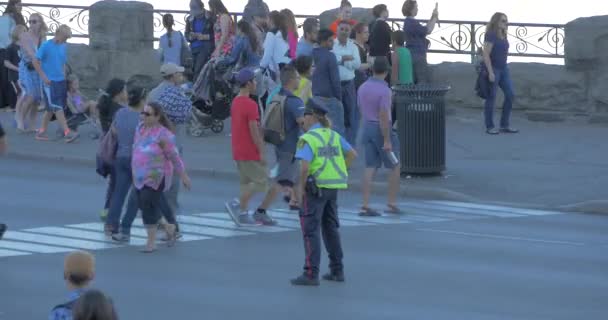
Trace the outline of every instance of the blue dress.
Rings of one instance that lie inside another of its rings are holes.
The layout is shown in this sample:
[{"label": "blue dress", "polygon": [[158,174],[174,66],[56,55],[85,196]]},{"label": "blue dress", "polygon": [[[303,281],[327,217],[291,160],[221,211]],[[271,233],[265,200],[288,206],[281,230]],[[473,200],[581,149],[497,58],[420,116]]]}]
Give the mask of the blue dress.
[{"label": "blue dress", "polygon": [[[39,75],[33,67],[32,62],[32,58],[28,56],[24,49],[20,47],[19,53],[21,60],[19,64],[19,80],[23,87],[24,94],[27,96],[33,97],[34,101],[38,103],[41,101],[42,93],[42,83],[41,79]],[[36,50],[33,40],[32,40],[30,44]],[[32,70],[28,69],[28,65],[30,65]]]}]

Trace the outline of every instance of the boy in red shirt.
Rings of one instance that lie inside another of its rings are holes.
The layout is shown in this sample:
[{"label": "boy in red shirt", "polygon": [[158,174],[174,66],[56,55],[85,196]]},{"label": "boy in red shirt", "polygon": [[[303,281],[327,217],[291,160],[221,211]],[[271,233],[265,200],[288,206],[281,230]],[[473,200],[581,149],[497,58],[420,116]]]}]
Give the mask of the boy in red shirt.
[{"label": "boy in red shirt", "polygon": [[275,221],[266,214],[266,210],[273,198],[266,198],[256,212],[250,213],[248,209],[249,201],[255,193],[266,193],[269,187],[268,172],[264,155],[264,142],[260,127],[260,117],[257,103],[250,97],[251,93],[256,91],[255,74],[250,68],[243,68],[236,76],[236,81],[240,88],[239,95],[233,99],[231,110],[232,148],[233,158],[236,162],[240,178],[240,199],[235,199],[224,204],[231,217],[238,226],[255,224],[276,225]]}]

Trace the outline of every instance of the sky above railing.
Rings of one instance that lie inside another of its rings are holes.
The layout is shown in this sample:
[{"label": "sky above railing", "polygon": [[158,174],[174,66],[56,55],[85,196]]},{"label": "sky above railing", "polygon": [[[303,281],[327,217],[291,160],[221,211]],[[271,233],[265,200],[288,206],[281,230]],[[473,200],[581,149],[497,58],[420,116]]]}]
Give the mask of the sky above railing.
[{"label": "sky above railing", "polygon": [[[441,19],[452,20],[470,20],[483,21],[488,20],[495,11],[505,12],[513,22],[533,22],[557,24],[564,24],[579,17],[608,14],[608,5],[603,0],[579,0],[575,1],[567,0],[444,0],[439,2]],[[294,13],[305,14],[317,14],[325,10],[339,7],[340,0],[312,0],[300,1],[278,0],[265,0],[271,10],[284,8],[287,4]],[[354,7],[372,7],[376,4],[385,3],[389,8],[392,17],[397,18],[402,17],[401,12],[402,0],[350,0]],[[184,10],[188,9],[189,0],[148,0],[156,9],[167,9]],[[97,2],[88,0],[33,0],[23,2],[46,3],[53,3],[67,5],[87,5]],[[426,19],[431,13],[435,4],[436,0],[418,0],[420,11],[419,15]],[[223,0],[225,4],[231,12],[241,12],[248,0]],[[206,5],[208,1],[204,1]]]},{"label": "sky above railing", "polygon": [[[552,23],[559,24],[566,23],[579,17],[597,15],[608,14],[608,5],[598,6],[604,1],[592,0],[578,0],[577,2],[561,0],[458,0],[439,1],[440,20],[454,20],[487,21],[492,14],[497,11],[506,12],[511,22],[542,23]],[[325,0],[288,1],[284,0],[265,0],[272,10],[284,8],[288,2],[288,7],[297,14],[318,14],[325,10],[339,6],[340,0],[331,1]],[[379,3],[385,3],[389,8],[391,18],[402,18],[401,10],[402,0],[350,0],[355,7],[370,7]],[[148,0],[157,9],[188,10],[189,0]],[[96,2],[87,0],[32,0],[23,2],[30,3],[72,5],[86,6]],[[461,55],[430,54],[428,62],[435,63],[446,61],[459,61],[470,62],[470,57]],[[420,9],[419,18],[428,19],[436,1],[418,0]],[[509,61],[540,62],[544,63],[563,64],[563,59],[554,58],[546,59],[511,57]],[[241,12],[248,0],[223,0],[230,12]],[[209,2],[204,0],[205,4]]]}]

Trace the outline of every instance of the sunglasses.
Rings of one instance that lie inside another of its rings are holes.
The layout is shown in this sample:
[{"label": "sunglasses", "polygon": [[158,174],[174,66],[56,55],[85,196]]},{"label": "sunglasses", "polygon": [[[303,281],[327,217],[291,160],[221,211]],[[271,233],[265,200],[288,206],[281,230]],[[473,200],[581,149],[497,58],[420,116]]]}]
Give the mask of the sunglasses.
[{"label": "sunglasses", "polygon": [[29,20],[29,23],[32,24],[37,24],[38,22],[38,20]]},{"label": "sunglasses", "polygon": [[142,111],[141,114],[142,115],[146,117],[149,117],[153,115],[149,112],[143,111]]}]

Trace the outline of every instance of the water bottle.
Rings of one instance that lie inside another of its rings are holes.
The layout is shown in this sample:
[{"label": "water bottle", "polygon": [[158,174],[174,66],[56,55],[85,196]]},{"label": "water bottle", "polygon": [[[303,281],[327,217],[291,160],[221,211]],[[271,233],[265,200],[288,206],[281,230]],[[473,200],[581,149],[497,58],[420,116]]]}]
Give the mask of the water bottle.
[{"label": "water bottle", "polygon": [[387,154],[390,161],[395,166],[399,164],[399,159],[398,159],[393,151],[387,151]]}]

